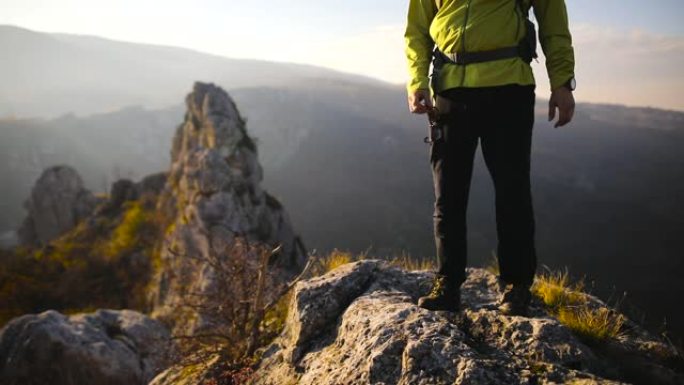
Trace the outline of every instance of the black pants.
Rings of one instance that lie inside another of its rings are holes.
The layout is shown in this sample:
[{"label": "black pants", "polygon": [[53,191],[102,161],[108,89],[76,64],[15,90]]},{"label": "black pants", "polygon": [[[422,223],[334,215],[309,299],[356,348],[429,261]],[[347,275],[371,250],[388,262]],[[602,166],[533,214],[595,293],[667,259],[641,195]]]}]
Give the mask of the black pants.
[{"label": "black pants", "polygon": [[464,280],[467,257],[467,237],[466,214],[475,151],[480,141],[485,162],[494,183],[498,242],[497,253],[501,279],[508,283],[531,285],[537,265],[534,236],[535,225],[530,184],[530,157],[535,98],[534,86],[507,85],[497,87],[475,88],[457,88],[444,91],[439,94],[450,101],[450,111],[441,115],[442,137],[431,144],[430,158],[433,174],[435,196],[434,215],[434,231],[439,274],[445,275],[460,285]]}]

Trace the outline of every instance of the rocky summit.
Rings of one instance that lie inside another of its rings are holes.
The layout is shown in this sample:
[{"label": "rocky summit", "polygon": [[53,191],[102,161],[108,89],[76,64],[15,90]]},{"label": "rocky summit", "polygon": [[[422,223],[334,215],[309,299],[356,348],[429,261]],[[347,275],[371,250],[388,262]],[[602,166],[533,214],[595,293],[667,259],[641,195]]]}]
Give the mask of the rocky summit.
[{"label": "rocky summit", "polygon": [[263,359],[251,383],[255,385],[278,384],[387,384],[417,385],[450,384],[615,384],[624,382],[651,384],[681,384],[683,379],[653,357],[670,348],[641,331],[618,341],[604,342],[612,348],[590,346],[545,311],[540,303],[533,303],[530,317],[504,316],[495,307],[501,293],[496,276],[482,269],[468,269],[468,278],[462,288],[462,303],[464,310],[459,313],[428,311],[416,305],[418,297],[428,292],[433,273],[423,271],[409,272],[379,260],[365,260],[341,266],[323,276],[300,282],[296,285],[291,302],[285,328],[282,333],[263,353]]},{"label": "rocky summit", "polygon": [[[281,246],[280,250],[271,262],[270,277],[277,282],[285,283],[304,267],[307,255],[302,240],[295,234],[288,215],[280,202],[261,188],[263,171],[258,161],[256,144],[247,132],[245,122],[231,97],[222,89],[212,84],[196,83],[193,90],[186,98],[187,111],[184,122],[179,126],[173,140],[171,155],[172,163],[164,191],[160,199],[160,210],[172,218],[161,253],[162,266],[153,285],[152,301],[155,308],[154,315],[174,324],[175,329],[190,332],[211,327],[213,321],[202,309],[178,316],[184,294],[189,292],[197,296],[209,295],[216,287],[219,274],[210,262],[238,237],[274,247]],[[245,260],[243,265],[252,264],[256,261]]]},{"label": "rocky summit", "polygon": [[105,385],[129,385],[146,384],[168,364],[168,331],[160,323],[134,311],[99,310],[94,313],[66,316],[55,311],[49,311],[39,314],[22,316],[11,321],[0,332],[0,383],[7,385],[41,384],[64,385],[96,384]]}]

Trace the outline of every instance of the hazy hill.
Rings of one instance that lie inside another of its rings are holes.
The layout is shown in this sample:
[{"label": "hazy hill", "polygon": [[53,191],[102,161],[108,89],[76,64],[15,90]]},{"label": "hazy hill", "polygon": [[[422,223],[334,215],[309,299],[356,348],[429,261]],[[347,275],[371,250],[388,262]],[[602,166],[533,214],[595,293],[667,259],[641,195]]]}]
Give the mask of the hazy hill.
[{"label": "hazy hill", "polygon": [[82,115],[112,111],[130,105],[143,105],[149,107],[163,107],[177,103],[183,98],[185,90],[197,79],[208,79],[227,85],[228,89],[249,86],[307,84],[320,78],[382,84],[376,80],[312,66],[251,60],[231,59],[180,48],[119,42],[97,37],[42,33],[12,26],[0,26],[0,51],[5,53],[0,59],[0,116],[37,117],[52,117],[70,112]]}]

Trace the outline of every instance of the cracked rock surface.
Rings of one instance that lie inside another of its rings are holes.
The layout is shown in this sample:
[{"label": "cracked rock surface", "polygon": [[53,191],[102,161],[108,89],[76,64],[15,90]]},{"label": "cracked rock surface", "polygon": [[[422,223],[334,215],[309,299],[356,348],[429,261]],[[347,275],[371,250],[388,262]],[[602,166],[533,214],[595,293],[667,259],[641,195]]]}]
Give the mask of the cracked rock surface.
[{"label": "cracked rock surface", "polygon": [[[468,278],[462,287],[462,311],[458,313],[425,310],[416,305],[417,299],[429,291],[433,273],[425,271],[406,271],[379,260],[364,260],[339,267],[325,275],[297,283],[290,306],[285,328],[279,337],[264,350],[262,360],[251,383],[256,385],[277,384],[403,384],[507,384],[613,384],[624,383],[621,373],[603,354],[599,355],[543,309],[539,303],[532,304],[530,317],[504,316],[495,307],[501,293],[496,276],[482,269],[468,269]],[[670,371],[659,378],[669,382],[654,382],[676,384],[682,378]]]},{"label": "cracked rock surface", "polygon": [[37,314],[27,315],[13,319],[0,332],[0,383],[8,385],[31,384],[72,385],[82,384],[127,385],[146,384],[168,364],[165,358],[169,336],[167,329],[161,324],[138,312],[127,310],[99,310],[93,313],[67,316],[52,310]]}]

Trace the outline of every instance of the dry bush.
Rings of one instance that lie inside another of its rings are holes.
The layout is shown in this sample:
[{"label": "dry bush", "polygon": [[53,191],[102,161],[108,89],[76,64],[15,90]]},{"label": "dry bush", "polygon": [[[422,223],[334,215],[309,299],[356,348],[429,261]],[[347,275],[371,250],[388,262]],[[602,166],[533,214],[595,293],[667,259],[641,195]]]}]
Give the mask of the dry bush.
[{"label": "dry bush", "polygon": [[262,243],[250,242],[244,235],[240,234],[221,242],[220,248],[210,244],[208,256],[188,255],[176,255],[180,258],[188,258],[198,266],[210,267],[212,277],[211,284],[201,290],[189,290],[181,296],[182,300],[178,305],[179,314],[194,312],[201,313],[203,325],[187,335],[174,335],[178,348],[177,356],[182,366],[193,367],[203,362],[214,361],[220,363],[212,369],[214,382],[218,384],[242,383],[237,379],[246,376],[252,370],[248,367],[258,361],[258,349],[267,345],[282,331],[287,313],[291,289],[308,271],[311,265],[311,258],[299,276],[288,283],[279,280],[279,271],[273,268],[275,258],[281,250],[279,246],[273,249]]}]

